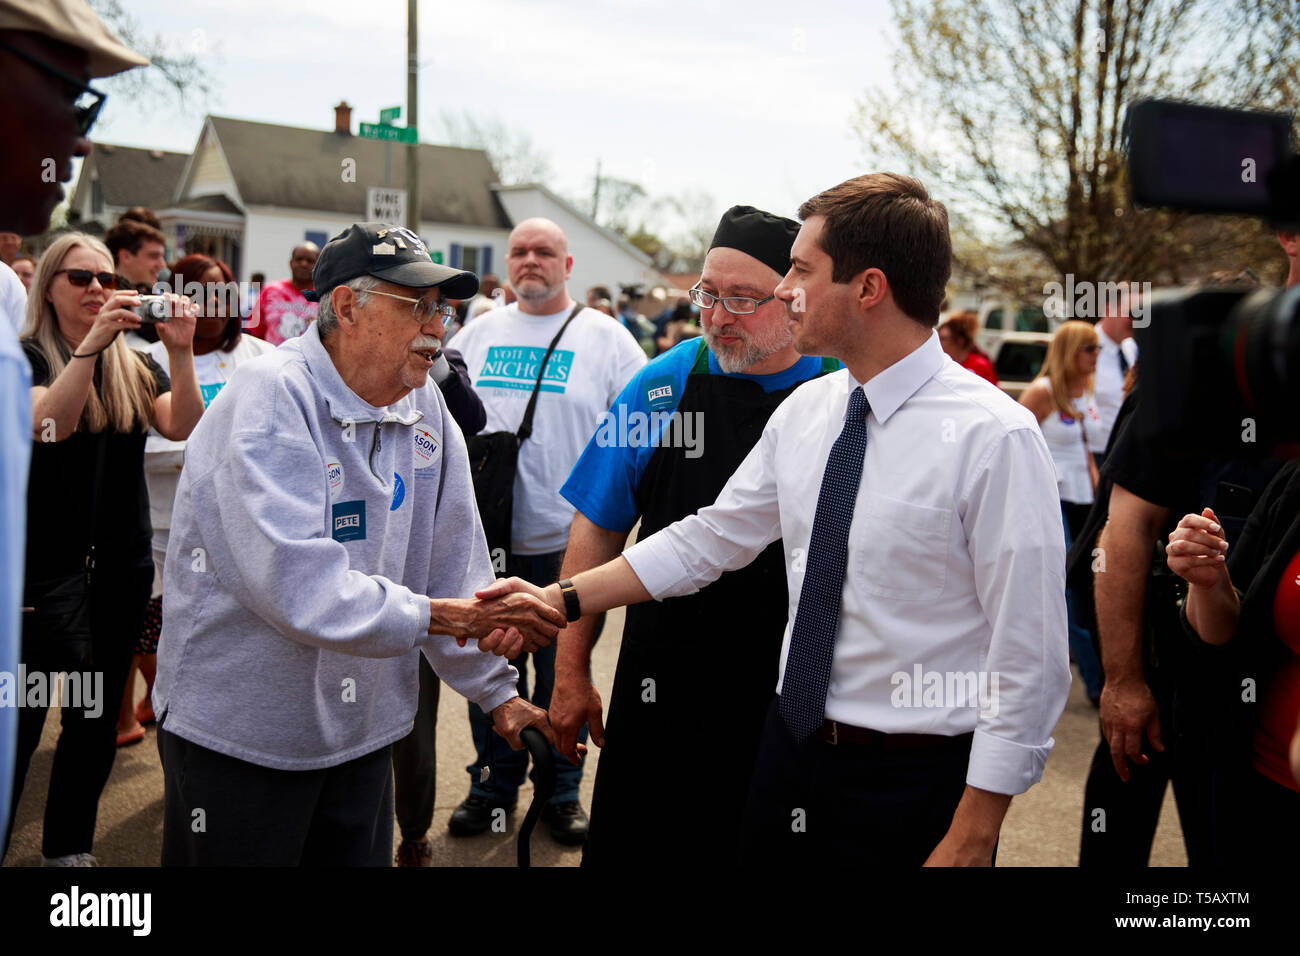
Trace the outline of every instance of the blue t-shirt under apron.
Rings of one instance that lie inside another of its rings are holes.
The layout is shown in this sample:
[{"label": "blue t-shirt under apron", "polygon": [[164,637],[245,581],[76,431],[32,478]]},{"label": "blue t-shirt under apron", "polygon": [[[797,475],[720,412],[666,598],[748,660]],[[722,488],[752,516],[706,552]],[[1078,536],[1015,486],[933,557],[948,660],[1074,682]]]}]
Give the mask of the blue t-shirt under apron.
[{"label": "blue t-shirt under apron", "polygon": [[[647,364],[633,376],[608,411],[609,421],[601,421],[559,494],[597,526],[612,531],[630,531],[640,516],[635,493],[647,466],[660,445],[658,439],[679,405],[689,376],[698,359],[699,338],[685,340]],[[724,374],[711,350],[708,355],[709,374],[756,382],[766,392],[785,389],[820,375],[824,359],[805,355],[787,369],[770,375]],[[626,440],[629,433],[637,440]],[[624,440],[609,440],[616,435]]]}]

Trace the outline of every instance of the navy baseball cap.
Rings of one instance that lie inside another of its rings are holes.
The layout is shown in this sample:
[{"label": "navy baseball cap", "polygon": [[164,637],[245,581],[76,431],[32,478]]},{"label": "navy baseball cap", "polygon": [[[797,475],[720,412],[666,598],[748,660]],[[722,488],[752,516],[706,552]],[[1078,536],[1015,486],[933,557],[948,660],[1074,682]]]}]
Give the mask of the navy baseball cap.
[{"label": "navy baseball cap", "polygon": [[314,290],[303,293],[310,301],[318,301],[339,285],[364,275],[412,288],[440,287],[447,298],[466,299],[476,295],[480,282],[474,274],[435,263],[421,239],[405,227],[381,223],[356,223],[331,239],[320,252],[313,274]]}]

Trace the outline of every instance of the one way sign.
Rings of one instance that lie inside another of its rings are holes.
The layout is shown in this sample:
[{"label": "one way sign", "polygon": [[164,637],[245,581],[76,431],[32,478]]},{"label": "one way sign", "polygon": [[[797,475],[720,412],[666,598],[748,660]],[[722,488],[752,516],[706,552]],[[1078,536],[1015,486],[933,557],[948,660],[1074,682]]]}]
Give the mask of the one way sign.
[{"label": "one way sign", "polygon": [[407,192],[403,189],[378,187],[368,187],[367,194],[366,221],[401,224],[406,222]]}]

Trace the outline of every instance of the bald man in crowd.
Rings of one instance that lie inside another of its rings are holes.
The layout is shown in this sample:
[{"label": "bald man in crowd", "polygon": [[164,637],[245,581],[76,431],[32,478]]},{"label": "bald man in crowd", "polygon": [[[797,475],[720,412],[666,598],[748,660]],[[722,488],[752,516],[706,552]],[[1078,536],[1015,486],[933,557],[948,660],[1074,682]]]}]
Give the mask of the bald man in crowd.
[{"label": "bald man in crowd", "polygon": [[[566,285],[573,263],[563,230],[549,219],[536,218],[520,222],[510,234],[506,259],[509,282],[518,298],[514,304],[479,315],[454,338],[488,414],[485,432],[518,431],[535,387],[537,392],[531,435],[519,448],[507,574],[545,584],[557,578],[575,509],[559,492],[592,434],[598,417],[610,407],[630,378],[646,363],[645,354],[625,328],[570,297]],[[472,789],[449,820],[451,834],[467,836],[484,832],[513,807],[527,769],[528,754],[496,746],[486,715],[471,703],[470,718],[477,754],[469,768]],[[578,799],[581,767],[559,759],[557,789],[544,814],[554,839],[572,845],[584,843],[589,823]],[[554,644],[532,655],[534,674],[533,702],[544,709],[549,705],[555,670]],[[519,694],[528,698],[526,656],[511,661],[520,673]],[[482,771],[488,766],[495,769],[485,782]]]},{"label": "bald man in crowd", "polygon": [[320,250],[314,242],[304,241],[292,250],[290,262],[291,277],[268,284],[262,289],[250,325],[244,330],[274,345],[299,336],[316,317],[319,303],[308,300],[304,293],[314,290],[313,272]]}]

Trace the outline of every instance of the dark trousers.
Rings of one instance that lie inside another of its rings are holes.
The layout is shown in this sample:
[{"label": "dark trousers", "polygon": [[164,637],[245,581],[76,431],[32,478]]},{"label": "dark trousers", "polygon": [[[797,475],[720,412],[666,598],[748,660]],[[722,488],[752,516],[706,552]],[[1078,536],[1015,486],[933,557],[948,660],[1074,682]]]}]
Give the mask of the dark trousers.
[{"label": "dark trousers", "polygon": [[[471,778],[471,793],[485,797],[499,805],[512,805],[527,774],[529,755],[526,749],[514,751],[504,739],[492,729],[491,718],[471,700],[468,704],[471,732],[476,751],[475,762],[465,767]],[[555,641],[532,655],[523,655],[510,661],[519,673],[518,693],[536,706],[546,710],[549,706],[554,680],[556,645]],[[557,581],[564,551],[538,555],[512,555],[507,562],[507,573],[543,587]],[[553,748],[557,772],[556,790],[550,802],[556,804],[578,800],[583,767],[571,763]],[[585,723],[579,730],[578,740],[587,742],[588,729]],[[528,664],[532,660],[533,686],[529,695]],[[487,782],[481,781],[483,767],[489,767],[491,774]],[[602,628],[598,625],[592,641],[593,648]]]},{"label": "dark trousers", "polygon": [[263,767],[204,748],[159,727],[158,746],[164,773],[163,866],[391,866],[393,834],[393,780],[390,746],[336,766],[312,771],[287,771]]},{"label": "dark trousers", "polygon": [[969,735],[952,738],[952,745],[926,750],[889,750],[846,744],[831,744],[813,737],[799,744],[791,736],[774,699],[767,714],[741,827],[741,862],[749,867],[797,866],[803,868],[840,866],[860,868],[873,865],[920,867],[947,832],[964,790],[971,740]]},{"label": "dark trousers", "polygon": [[1300,857],[1300,793],[1267,777],[1251,766],[1243,766],[1231,782],[1234,793],[1232,804],[1223,807],[1216,820],[1217,839],[1214,865],[1238,868],[1243,872],[1291,871]]},{"label": "dark trousers", "polygon": [[1129,764],[1130,780],[1126,783],[1116,774],[1106,738],[1101,733],[1085,786],[1079,865],[1113,868],[1147,867],[1167,783],[1172,783],[1189,865],[1207,865],[1210,861],[1210,769],[1195,736],[1180,732],[1174,706],[1174,690],[1165,674],[1153,668],[1146,674],[1158,709],[1165,752],[1156,751],[1144,737],[1142,752],[1150,758],[1146,765]]},{"label": "dark trousers", "polygon": [[437,716],[440,693],[440,681],[422,652],[419,656],[419,700],[413,729],[409,735],[392,745],[392,761],[395,778],[395,805],[398,824],[403,840],[417,841],[423,838],[431,826],[436,796],[436,742]]},{"label": "dark trousers", "polygon": [[[87,716],[84,708],[60,707],[61,729],[53,760],[45,807],[41,852],[47,859],[92,851],[99,799],[115,761],[117,719],[136,640],[139,635],[154,573],[151,566],[134,570],[99,573],[91,590],[92,672],[103,674],[103,700],[98,701],[98,716]],[[46,719],[47,707],[23,707],[20,711],[9,824],[4,837],[4,852],[8,847],[20,797],[33,754],[38,748]],[[20,659],[29,672],[40,671],[48,675],[59,667],[35,641],[24,640]]]}]

